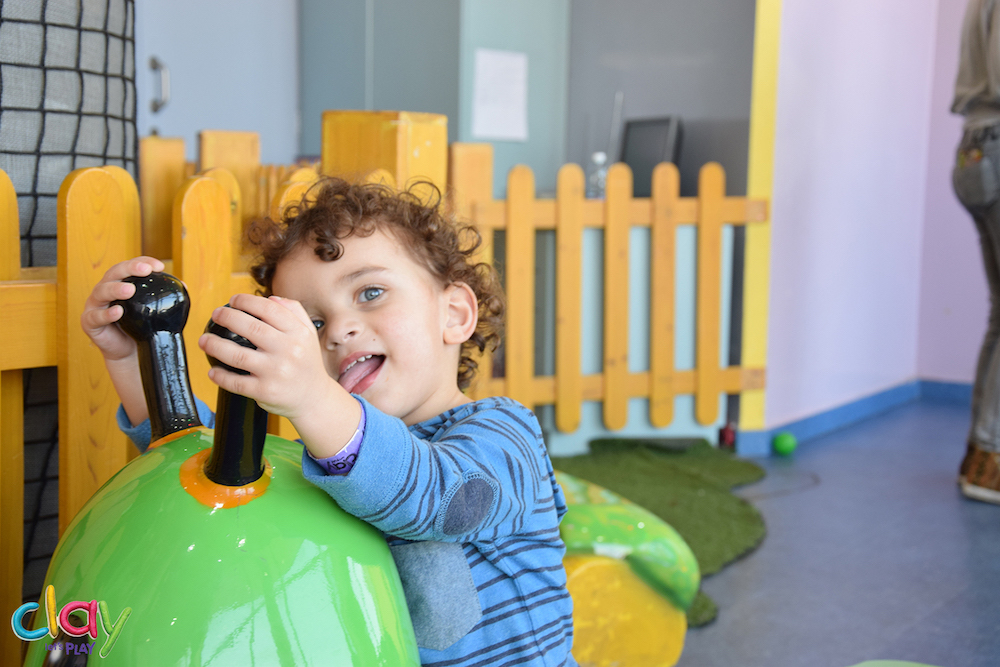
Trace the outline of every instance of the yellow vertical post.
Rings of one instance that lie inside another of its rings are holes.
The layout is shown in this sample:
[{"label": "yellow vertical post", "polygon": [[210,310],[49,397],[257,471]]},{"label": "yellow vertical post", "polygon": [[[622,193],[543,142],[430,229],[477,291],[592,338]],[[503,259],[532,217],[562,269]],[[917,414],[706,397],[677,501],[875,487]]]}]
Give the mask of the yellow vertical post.
[{"label": "yellow vertical post", "polygon": [[93,493],[127,462],[128,443],[117,427],[115,417],[118,401],[99,352],[82,331],[79,324],[85,301],[92,288],[113,264],[139,254],[141,229],[134,183],[115,168],[88,168],[74,171],[62,182],[57,201],[57,355],[59,382],[59,456],[60,472],[59,523],[61,533]]},{"label": "yellow vertical post", "polygon": [[556,222],[556,426],[562,432],[574,432],[580,424],[582,404],[582,334],[582,275],[584,176],[582,169],[577,164],[566,164],[560,169],[557,179]]},{"label": "yellow vertical post", "polygon": [[170,258],[172,213],[173,200],[185,177],[185,146],[182,138],[142,137],[139,143],[139,175],[142,200],[142,254],[164,259]]},{"label": "yellow vertical post", "polygon": [[[319,176],[318,172],[313,167],[299,167],[289,171],[283,182],[303,182],[312,184],[318,180]],[[381,173],[391,176],[388,172],[382,171]]]},{"label": "yellow vertical post", "polygon": [[672,163],[661,163],[654,169],[652,178],[651,217],[651,244],[652,248],[650,302],[650,421],[654,427],[661,428],[668,426],[673,419],[674,389],[673,383],[674,371],[675,272],[676,232],[675,218],[680,190],[680,180],[678,168]]},{"label": "yellow vertical post", "polygon": [[8,175],[0,169],[0,280],[17,280],[20,275],[20,246],[19,213],[16,191]]},{"label": "yellow vertical post", "polygon": [[174,208],[173,242],[174,274],[187,285],[191,302],[188,320],[183,336],[188,360],[192,389],[197,396],[211,405],[216,401],[217,387],[208,377],[209,363],[197,344],[215,308],[225,305],[231,296],[232,257],[230,200],[225,188],[212,178],[198,177],[186,182],[176,196]]},{"label": "yellow vertical post", "polygon": [[[773,188],[774,154],[781,13],[782,0],[757,0],[756,11],[751,102],[747,194],[748,198],[771,200]],[[767,334],[769,303],[770,244],[771,229],[769,221],[747,225],[745,240],[744,293],[744,307],[741,364],[748,368],[764,368],[766,364]],[[747,430],[765,428],[765,392],[762,388],[740,392],[740,429]]]},{"label": "yellow vertical post", "polygon": [[[0,602],[5,612],[14,610],[22,603],[24,507],[23,392],[22,370],[7,370],[0,373],[0,537]],[[20,665],[20,640],[11,632],[3,632],[0,638],[0,663],[7,665]]]},{"label": "yellow vertical post", "polygon": [[704,425],[713,423],[717,418],[720,387],[719,382],[719,363],[721,296],[721,256],[722,206],[725,195],[725,175],[719,163],[708,163],[701,168],[699,176],[697,238],[697,315],[695,412],[697,421]]},{"label": "yellow vertical post", "polygon": [[[448,193],[452,213],[459,221],[476,223],[475,209],[477,204],[489,204],[493,199],[493,148],[491,144],[465,144],[455,143],[450,147],[449,178],[450,189]],[[478,359],[478,372],[468,392],[469,396],[478,399],[488,395],[488,387],[492,374],[492,354],[487,350]],[[476,261],[493,266],[494,258],[493,245],[494,229],[477,226],[482,236],[482,243],[476,256]]]},{"label": "yellow vertical post", "polygon": [[628,322],[630,209],[633,189],[632,173],[628,166],[618,162],[609,168],[606,181],[604,255],[604,379],[603,420],[606,427],[612,430],[622,429],[626,424],[628,417]]},{"label": "yellow vertical post", "polygon": [[[141,248],[141,239],[142,231],[141,220],[142,214],[140,201],[136,185],[130,174],[123,168],[114,165],[101,167],[108,174],[117,182],[122,193],[126,224],[122,226],[121,233],[125,236],[124,241],[126,248]],[[139,221],[134,225],[132,221]]]},{"label": "yellow vertical post", "polygon": [[204,171],[221,167],[231,172],[239,185],[241,210],[241,222],[239,230],[233,233],[242,238],[243,228],[248,218],[262,211],[247,211],[248,205],[258,201],[258,177],[260,169],[260,139],[256,132],[207,130],[199,133],[199,170]]},{"label": "yellow vertical post", "polygon": [[382,168],[377,168],[368,173],[361,179],[364,184],[380,184],[392,189],[397,189],[394,176],[388,171]]},{"label": "yellow vertical post", "polygon": [[[114,178],[118,184],[122,192],[126,215],[126,220],[140,221],[136,224],[129,223],[125,225],[121,232],[127,237],[123,240],[128,248],[142,248],[142,209],[136,185],[130,174],[123,168],[114,165],[101,168]],[[138,449],[128,444],[125,446],[126,459],[130,460],[139,455]]]},{"label": "yellow vertical post", "polygon": [[[11,612],[21,604],[23,567],[23,508],[24,486],[23,431],[23,387],[21,369],[0,371],[0,609]],[[20,246],[19,219],[16,193],[8,176],[0,170],[0,280],[17,280],[20,275]],[[1,632],[0,637],[0,664],[20,664],[21,641],[11,632]]]},{"label": "yellow vertical post", "polygon": [[280,220],[288,207],[298,204],[310,188],[312,183],[301,181],[290,181],[279,187],[270,205],[268,213],[269,217],[273,220]]},{"label": "yellow vertical post", "polygon": [[405,189],[412,180],[426,180],[432,182],[443,194],[447,185],[447,117],[439,114],[389,111],[338,111],[324,111],[322,119],[321,170],[324,174],[358,178],[376,168],[384,168],[393,174],[399,187]]},{"label": "yellow vertical post", "polygon": [[237,272],[246,271],[251,261],[249,253],[245,251],[243,230],[244,208],[242,203],[240,186],[234,175],[228,169],[217,167],[203,171],[200,175],[217,181],[224,189],[229,200],[231,223],[231,238],[230,242],[233,261],[232,271]]},{"label": "yellow vertical post", "polygon": [[264,206],[257,212],[260,213],[267,211],[282,181],[281,168],[274,165],[269,165],[260,172],[259,186],[264,192],[264,197],[261,203]]},{"label": "yellow vertical post", "polygon": [[533,406],[534,350],[534,286],[535,264],[535,234],[533,222],[534,194],[534,177],[531,169],[523,165],[517,165],[509,172],[506,205],[507,221],[505,278],[508,303],[507,325],[504,347],[506,394],[530,408]]}]

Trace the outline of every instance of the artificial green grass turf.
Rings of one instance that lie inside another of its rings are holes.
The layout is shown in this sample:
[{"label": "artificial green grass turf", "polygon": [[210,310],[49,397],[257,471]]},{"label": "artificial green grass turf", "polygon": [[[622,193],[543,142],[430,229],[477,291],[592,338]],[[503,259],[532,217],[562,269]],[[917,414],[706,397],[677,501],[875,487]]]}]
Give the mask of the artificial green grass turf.
[{"label": "artificial green grass turf", "polygon": [[[703,578],[716,572],[725,565],[754,549],[763,540],[765,529],[761,515],[752,505],[729,492],[731,488],[759,480],[765,472],[755,464],[713,447],[704,440],[683,439],[601,439],[590,442],[590,454],[571,457],[553,457],[555,468],[602,486],[653,512],[677,530],[695,554]],[[693,628],[711,622],[716,617],[716,606],[709,597],[700,592],[688,612],[688,623]]]}]

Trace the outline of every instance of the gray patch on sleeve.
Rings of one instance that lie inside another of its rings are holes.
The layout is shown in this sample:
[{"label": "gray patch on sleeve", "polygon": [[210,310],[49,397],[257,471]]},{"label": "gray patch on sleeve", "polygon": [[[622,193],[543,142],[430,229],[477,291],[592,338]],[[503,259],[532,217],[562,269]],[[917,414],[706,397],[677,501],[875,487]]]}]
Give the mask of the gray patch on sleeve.
[{"label": "gray patch on sleeve", "polygon": [[444,650],[465,636],[482,618],[482,609],[465,554],[461,544],[427,541],[406,544],[390,547],[402,584],[418,646],[435,650]]},{"label": "gray patch on sleeve", "polygon": [[448,504],[442,528],[443,533],[448,536],[465,534],[479,526],[486,517],[493,504],[494,498],[494,492],[492,487],[486,480],[479,478],[474,478],[465,482],[458,488]]}]

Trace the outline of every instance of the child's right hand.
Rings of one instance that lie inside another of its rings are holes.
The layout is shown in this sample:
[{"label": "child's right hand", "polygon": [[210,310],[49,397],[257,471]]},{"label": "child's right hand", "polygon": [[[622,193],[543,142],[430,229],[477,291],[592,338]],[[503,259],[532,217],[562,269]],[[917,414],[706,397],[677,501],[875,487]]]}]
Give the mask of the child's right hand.
[{"label": "child's right hand", "polygon": [[165,267],[162,261],[148,256],[141,256],[112,266],[97,284],[86,301],[81,319],[81,325],[84,331],[101,352],[106,361],[118,361],[136,354],[136,343],[118,327],[114,325],[123,315],[122,306],[110,306],[112,301],[130,298],[135,292],[135,286],[121,280],[130,276],[145,276],[154,271],[163,271]]}]

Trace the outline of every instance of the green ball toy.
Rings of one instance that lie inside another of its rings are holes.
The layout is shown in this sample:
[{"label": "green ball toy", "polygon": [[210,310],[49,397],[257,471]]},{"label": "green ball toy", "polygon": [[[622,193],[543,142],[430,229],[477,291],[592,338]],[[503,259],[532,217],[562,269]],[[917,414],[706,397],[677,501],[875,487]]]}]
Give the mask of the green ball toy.
[{"label": "green ball toy", "polygon": [[794,452],[797,447],[797,439],[792,433],[786,432],[780,432],[774,436],[772,443],[773,448],[776,453],[781,456],[789,456]]}]

